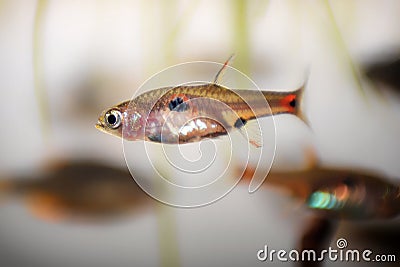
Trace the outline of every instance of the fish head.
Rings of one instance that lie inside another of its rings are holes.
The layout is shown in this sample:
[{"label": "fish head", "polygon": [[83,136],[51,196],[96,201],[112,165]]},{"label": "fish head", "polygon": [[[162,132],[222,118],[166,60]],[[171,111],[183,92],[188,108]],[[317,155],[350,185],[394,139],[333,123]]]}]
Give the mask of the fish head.
[{"label": "fish head", "polygon": [[95,127],[101,131],[112,135],[117,137],[126,139],[131,141],[138,140],[144,140],[144,132],[143,128],[144,122],[143,116],[136,106],[134,102],[130,101],[126,101],[119,104],[103,111],[99,117]]}]

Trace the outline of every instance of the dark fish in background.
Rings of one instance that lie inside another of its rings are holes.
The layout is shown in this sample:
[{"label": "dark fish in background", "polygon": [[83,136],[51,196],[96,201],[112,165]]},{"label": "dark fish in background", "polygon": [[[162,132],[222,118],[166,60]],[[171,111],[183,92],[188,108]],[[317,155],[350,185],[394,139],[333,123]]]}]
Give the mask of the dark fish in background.
[{"label": "dark fish in background", "polygon": [[[388,180],[381,176],[366,172],[334,168],[324,168],[316,166],[306,170],[283,172],[271,171],[263,184],[264,187],[273,187],[281,189],[287,192],[315,212],[303,231],[299,243],[299,247],[300,251],[313,249],[319,255],[328,246],[335,234],[340,221],[345,220],[368,221],[372,219],[387,219],[397,217],[400,213],[400,189],[399,185]],[[307,260],[299,262],[300,266],[314,266],[315,267],[322,266],[323,262],[311,260]],[[251,180],[255,170],[248,167],[242,176],[246,180]]]},{"label": "dark fish in background", "polygon": [[[309,170],[281,172],[271,171],[264,182],[264,186],[276,187],[287,191],[293,196],[301,201],[309,208],[322,215],[335,219],[360,220],[378,218],[390,218],[400,215],[400,186],[380,176],[365,172],[360,172],[352,170],[330,168],[314,167]],[[243,175],[246,180],[251,178],[254,172],[252,169],[247,169]]]},{"label": "dark fish in background", "polygon": [[396,90],[400,92],[400,56],[394,59],[372,64],[364,69],[367,76],[374,81],[378,82],[383,83]]},{"label": "dark fish in background", "polygon": [[147,194],[143,192],[133,179],[127,170],[113,167],[97,163],[81,161],[74,162],[63,162],[56,164],[54,168],[46,171],[42,174],[32,175],[32,177],[15,177],[12,179],[2,180],[0,186],[0,194],[4,197],[10,197],[15,196],[25,198],[27,204],[35,215],[40,218],[54,221],[74,219],[111,219],[134,212],[144,211],[153,200]]}]

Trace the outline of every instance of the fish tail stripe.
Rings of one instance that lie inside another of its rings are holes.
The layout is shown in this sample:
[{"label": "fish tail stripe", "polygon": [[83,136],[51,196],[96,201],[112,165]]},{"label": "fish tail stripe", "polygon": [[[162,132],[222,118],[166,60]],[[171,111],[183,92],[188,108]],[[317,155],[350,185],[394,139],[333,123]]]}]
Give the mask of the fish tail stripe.
[{"label": "fish tail stripe", "polygon": [[280,114],[287,113],[295,115],[308,125],[308,121],[304,115],[302,110],[303,95],[305,84],[298,89],[294,91],[290,92],[275,92],[267,91],[263,92],[264,96],[269,104],[273,114]]}]

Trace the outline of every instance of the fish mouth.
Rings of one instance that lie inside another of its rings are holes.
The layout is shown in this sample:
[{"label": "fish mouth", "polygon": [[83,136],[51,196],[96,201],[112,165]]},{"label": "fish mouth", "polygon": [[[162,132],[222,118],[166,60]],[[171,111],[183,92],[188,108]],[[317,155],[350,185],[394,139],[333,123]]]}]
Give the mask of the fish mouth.
[{"label": "fish mouth", "polygon": [[95,124],[95,128],[96,128],[101,131],[104,131],[104,128],[101,122],[99,121]]}]

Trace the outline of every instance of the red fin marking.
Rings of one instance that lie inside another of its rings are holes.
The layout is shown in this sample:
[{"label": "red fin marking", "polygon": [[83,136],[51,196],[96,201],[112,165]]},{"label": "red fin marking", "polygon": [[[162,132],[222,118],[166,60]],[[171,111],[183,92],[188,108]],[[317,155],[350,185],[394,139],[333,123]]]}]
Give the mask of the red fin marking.
[{"label": "red fin marking", "polygon": [[298,104],[296,100],[297,96],[296,94],[290,94],[281,99],[281,105],[285,107],[290,113],[294,113],[296,109],[297,104]]},{"label": "red fin marking", "polygon": [[170,98],[170,100],[173,100],[179,97],[180,98],[185,102],[189,100],[189,99],[185,94],[179,93],[181,94],[173,94]]}]

